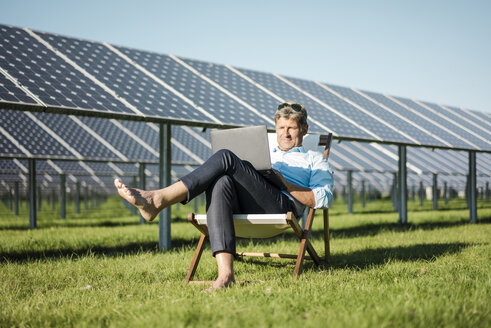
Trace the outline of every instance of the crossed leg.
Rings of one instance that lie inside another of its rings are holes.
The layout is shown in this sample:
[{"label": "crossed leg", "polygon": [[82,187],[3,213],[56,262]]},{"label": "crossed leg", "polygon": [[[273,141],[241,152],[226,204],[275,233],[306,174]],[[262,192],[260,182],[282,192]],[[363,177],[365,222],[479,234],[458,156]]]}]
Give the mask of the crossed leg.
[{"label": "crossed leg", "polygon": [[[131,204],[138,208],[143,218],[147,221],[152,221],[158,214],[162,210],[167,207],[182,201],[186,200],[188,190],[183,183],[179,181],[163,189],[146,191],[135,188],[130,188],[123,183],[120,179],[115,179],[114,182],[120,196]],[[218,269],[218,275],[217,279],[210,288],[204,291],[208,292],[228,287],[235,283],[233,271],[233,255],[226,252],[221,252],[216,254],[216,258]]]},{"label": "crossed leg", "polygon": [[120,196],[131,204],[138,208],[143,218],[147,221],[152,221],[157,216],[160,211],[169,206],[185,200],[187,195],[188,191],[184,184],[180,181],[162,189],[146,191],[135,188],[130,188],[123,183],[120,179],[115,179],[114,182]]}]

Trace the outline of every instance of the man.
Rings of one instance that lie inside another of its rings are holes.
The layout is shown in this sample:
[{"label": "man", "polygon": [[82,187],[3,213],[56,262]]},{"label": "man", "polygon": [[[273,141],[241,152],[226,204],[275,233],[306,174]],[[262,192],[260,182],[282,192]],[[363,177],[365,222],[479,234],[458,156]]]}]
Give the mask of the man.
[{"label": "man", "polygon": [[242,161],[229,150],[220,150],[213,155],[201,166],[175,183],[163,189],[150,191],[129,188],[118,179],[115,180],[115,185],[121,197],[137,207],[143,218],[149,221],[153,220],[161,210],[179,202],[186,203],[203,192],[206,192],[206,205],[208,229],[213,256],[217,259],[218,277],[210,290],[226,287],[234,283],[233,262],[235,254],[235,236],[232,215],[236,213],[251,214],[265,214],[282,213],[296,210],[294,199],[301,204],[316,208],[327,207],[332,199],[333,173],[330,166],[320,153],[305,150],[302,146],[303,138],[308,132],[307,111],[303,105],[292,102],[286,102],[279,105],[274,117],[278,144],[271,154],[273,168],[280,172],[287,188],[284,192],[267,182],[253,167],[249,162]]}]

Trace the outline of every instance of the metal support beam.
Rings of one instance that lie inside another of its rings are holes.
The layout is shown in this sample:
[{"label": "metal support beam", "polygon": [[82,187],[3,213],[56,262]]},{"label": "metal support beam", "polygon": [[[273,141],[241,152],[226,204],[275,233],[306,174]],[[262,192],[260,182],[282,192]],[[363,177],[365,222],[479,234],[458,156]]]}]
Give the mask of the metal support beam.
[{"label": "metal support beam", "polygon": [[67,218],[66,217],[66,176],[65,174],[61,174],[60,177],[60,217],[63,219]]},{"label": "metal support beam", "polygon": [[366,195],[365,188],[365,180],[362,180],[362,185],[360,199],[361,197],[362,208],[365,208],[366,206],[366,197],[365,193]]},{"label": "metal support beam", "polygon": [[8,194],[7,199],[8,197],[7,202],[7,206],[10,211],[14,210],[13,209],[13,194],[12,196],[13,191],[12,188],[8,187],[10,188],[6,188],[8,189],[7,196]]},{"label": "metal support beam", "polygon": [[400,145],[398,148],[399,157],[398,164],[398,179],[399,177],[398,186],[398,197],[399,205],[398,203],[399,217],[399,223],[403,224],[407,224],[408,219],[407,216],[407,173],[406,146]]},{"label": "metal support beam", "polygon": [[35,229],[37,226],[36,200],[36,163],[35,159],[28,159],[29,173],[29,217],[30,229]]},{"label": "metal support beam", "polygon": [[75,191],[75,203],[76,213],[79,214],[80,214],[80,182],[78,181],[76,182]]},{"label": "metal support beam", "polygon": [[84,211],[87,211],[88,209],[88,185],[85,185],[84,188]]},{"label": "metal support beam", "polygon": [[424,200],[425,196],[425,191],[423,185],[423,181],[420,181],[419,190],[419,206],[422,207],[423,205]]},{"label": "metal support beam", "polygon": [[396,172],[394,172],[393,175],[393,183],[391,189],[391,199],[393,206],[394,213],[399,211],[399,196],[398,187],[399,185],[398,180],[398,176]]},{"label": "metal support beam", "polygon": [[447,205],[448,203],[448,190],[447,181],[445,181],[444,184],[444,191],[443,195],[444,199],[444,204]]},{"label": "metal support beam", "polygon": [[485,193],[485,195],[486,203],[490,202],[489,201],[489,197],[490,193],[489,186],[489,182],[486,182]]},{"label": "metal support beam", "polygon": [[433,210],[438,210],[438,183],[437,174],[435,173],[433,173],[433,183],[432,190],[433,206]]},{"label": "metal support beam", "polygon": [[[139,188],[143,190],[147,189],[146,188],[146,180],[145,171],[146,167],[145,163],[139,163]],[[140,213],[140,224],[145,224],[146,222],[146,221]]]},{"label": "metal support beam", "polygon": [[476,185],[476,151],[469,151],[469,192],[470,200],[469,202],[470,220],[471,223],[477,223],[477,208]]},{"label": "metal support beam", "polygon": [[350,169],[347,173],[347,182],[348,192],[347,196],[348,200],[348,213],[351,214],[353,213],[353,199],[352,180],[352,172]]},{"label": "metal support beam", "polygon": [[18,216],[19,214],[19,203],[20,199],[19,190],[19,183],[20,182],[16,181],[14,183],[14,210],[15,216]]},{"label": "metal support beam", "polygon": [[[159,180],[160,188],[163,188],[169,185],[171,181],[171,125],[168,123],[159,123],[160,130],[159,147]],[[159,217],[159,250],[169,250],[171,247],[171,207],[169,206],[160,212]]]},{"label": "metal support beam", "polygon": [[51,197],[52,201],[51,204],[51,208],[53,212],[55,209],[56,198],[55,193],[55,189],[52,189],[51,194],[52,194]]}]

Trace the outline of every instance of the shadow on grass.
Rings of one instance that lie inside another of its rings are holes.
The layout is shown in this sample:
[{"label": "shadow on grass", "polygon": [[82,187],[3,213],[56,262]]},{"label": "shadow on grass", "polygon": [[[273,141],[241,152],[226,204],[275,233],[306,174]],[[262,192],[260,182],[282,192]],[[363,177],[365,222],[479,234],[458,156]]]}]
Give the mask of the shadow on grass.
[{"label": "shadow on grass", "polygon": [[[475,245],[470,243],[446,243],[442,244],[431,243],[427,244],[420,244],[408,246],[400,246],[381,248],[367,249],[354,252],[337,254],[332,256],[328,265],[323,264],[317,265],[312,261],[304,260],[303,270],[324,271],[331,269],[352,269],[361,270],[383,265],[395,261],[416,261],[421,260],[430,261],[434,261],[438,258],[445,255],[458,253],[463,249]],[[264,266],[285,267],[293,267],[295,260],[269,260],[245,257],[241,259],[243,261]]]},{"label": "shadow on grass", "polygon": [[[158,242],[134,242],[108,247],[95,245],[78,248],[64,248],[48,250],[35,250],[20,252],[13,251],[11,252],[0,252],[0,263],[23,263],[47,260],[75,259],[86,257],[96,257],[100,256],[111,257],[118,257],[137,254],[147,252],[159,253]],[[184,248],[196,246],[198,239],[184,239],[174,238],[172,241],[172,249],[168,252],[173,252],[178,251]]]},{"label": "shadow on grass", "polygon": [[[37,229],[48,229],[54,227],[58,228],[63,227],[69,228],[98,227],[107,227],[128,226],[139,225],[140,223],[138,219],[135,219],[135,221],[126,221],[106,220],[102,220],[95,222],[92,218],[90,222],[83,222],[83,219],[76,222],[68,220],[69,221],[60,221],[56,223],[52,224],[46,223],[47,224],[42,223],[38,225]],[[23,223],[22,225],[18,225],[14,224],[5,226],[0,226],[0,231],[20,231],[31,230],[27,224]]]},{"label": "shadow on grass", "polygon": [[[404,225],[397,223],[370,223],[358,225],[353,227],[337,229],[330,229],[331,238],[348,238],[368,236],[373,236],[383,232],[391,231],[400,232],[415,230],[419,229],[428,231],[467,225],[470,224],[468,220],[462,220],[460,221],[446,221],[434,222],[436,221],[419,223],[415,224],[411,223]],[[479,220],[477,224],[491,224],[491,218],[484,218]],[[323,238],[322,231],[317,230],[313,232],[313,238]]]},{"label": "shadow on grass", "polygon": [[[468,243],[431,243],[427,244],[419,244],[407,246],[400,246],[381,248],[367,249],[350,253],[345,253],[337,254],[331,257],[331,262],[328,267],[335,269],[365,269],[386,264],[395,261],[404,261],[404,262],[421,260],[428,261],[433,261],[442,256],[459,253],[462,249],[478,244]],[[315,267],[310,262],[309,266]]]}]

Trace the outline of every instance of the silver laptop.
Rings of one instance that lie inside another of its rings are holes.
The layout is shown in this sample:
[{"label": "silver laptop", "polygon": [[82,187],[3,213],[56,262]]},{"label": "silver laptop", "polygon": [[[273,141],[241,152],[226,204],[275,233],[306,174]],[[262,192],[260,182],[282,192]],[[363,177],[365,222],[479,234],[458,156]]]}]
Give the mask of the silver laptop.
[{"label": "silver laptop", "polygon": [[212,151],[214,153],[221,149],[229,149],[241,159],[250,162],[258,172],[264,176],[269,182],[281,189],[287,189],[271,166],[271,161],[267,131],[266,125],[222,130],[214,130],[210,132]]}]

